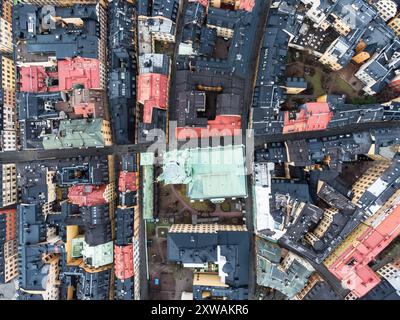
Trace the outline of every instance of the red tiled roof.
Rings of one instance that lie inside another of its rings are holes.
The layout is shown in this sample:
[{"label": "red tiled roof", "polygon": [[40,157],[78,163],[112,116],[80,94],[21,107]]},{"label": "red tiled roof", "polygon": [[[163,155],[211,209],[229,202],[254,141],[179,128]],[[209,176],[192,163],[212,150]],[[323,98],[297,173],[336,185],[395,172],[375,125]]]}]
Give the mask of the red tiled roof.
[{"label": "red tiled roof", "polygon": [[326,129],[332,117],[332,113],[330,110],[328,103],[307,103],[301,107],[300,112],[296,114],[296,119],[289,119],[289,113],[287,110],[284,114],[284,124],[283,133],[324,130]]},{"label": "red tiled roof", "polygon": [[79,206],[93,206],[102,204],[106,204],[108,202],[105,196],[106,185],[95,186],[93,185],[76,185],[69,188],[68,197],[71,202]]},{"label": "red tiled roof", "polygon": [[143,123],[152,123],[152,112],[153,108],[157,108],[165,110],[167,109],[168,89],[168,77],[165,75],[151,73],[139,75],[138,80],[138,92],[137,99],[140,103],[144,105],[143,118]]},{"label": "red tiled roof", "polygon": [[118,279],[123,280],[130,278],[134,276],[133,259],[133,244],[124,246],[120,246],[114,245],[114,263],[115,275]]},{"label": "red tiled roof", "polygon": [[[237,0],[240,2],[239,5],[239,9],[241,10],[245,10],[250,12],[252,11],[255,4],[255,0]],[[195,2],[199,3],[203,6],[207,8],[209,5],[208,0],[189,0],[189,2]]]},{"label": "red tiled roof", "polygon": [[176,128],[176,139],[180,140],[196,138],[203,138],[223,136],[235,136],[241,134],[241,116],[237,115],[219,115],[213,120],[209,120],[206,128],[196,127],[180,127]]},{"label": "red tiled roof", "polygon": [[92,102],[87,102],[89,103],[82,103],[74,105],[74,113],[77,115],[81,115],[86,118],[90,116],[88,115],[96,115],[96,103]]},{"label": "red tiled roof", "polygon": [[376,228],[368,227],[357,239],[356,243],[350,245],[328,269],[340,280],[345,287],[353,291],[356,296],[361,297],[367,293],[379,283],[380,279],[370,268],[368,264],[375,259],[377,255],[385,249],[400,233],[400,206],[396,206],[391,212]]},{"label": "red tiled roof", "polygon": [[0,215],[4,215],[5,217],[5,241],[9,241],[17,238],[17,216],[16,209],[0,209]]},{"label": "red tiled roof", "polygon": [[58,71],[45,71],[45,68],[41,66],[30,66],[28,67],[20,67],[20,91],[25,92],[37,93],[44,92],[52,92],[60,90],[57,85],[49,87],[46,84],[46,79],[58,79]]},{"label": "red tiled roof", "polygon": [[239,9],[244,10],[251,12],[252,11],[255,4],[255,0],[241,0],[240,3]]},{"label": "red tiled roof", "polygon": [[59,90],[71,90],[74,84],[81,84],[87,89],[97,89],[101,88],[100,81],[100,63],[98,59],[76,57],[71,59],[62,60],[58,61],[59,79]]},{"label": "red tiled roof", "polygon": [[138,173],[134,172],[121,171],[119,175],[118,187],[120,192],[132,191],[136,191],[138,187],[137,184],[137,174]]}]

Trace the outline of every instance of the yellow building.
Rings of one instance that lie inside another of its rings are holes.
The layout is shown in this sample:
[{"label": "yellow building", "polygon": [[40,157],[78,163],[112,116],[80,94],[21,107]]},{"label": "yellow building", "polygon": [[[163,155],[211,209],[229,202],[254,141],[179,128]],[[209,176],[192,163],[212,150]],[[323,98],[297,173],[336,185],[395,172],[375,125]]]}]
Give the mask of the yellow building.
[{"label": "yellow building", "polygon": [[397,36],[400,36],[400,14],[397,15],[397,16],[390,20],[388,24],[394,31]]},{"label": "yellow building", "polygon": [[383,160],[381,161],[375,161],[372,167],[369,168],[353,185],[352,189],[353,195],[352,201],[355,205],[357,203],[364,193],[382,174],[390,165],[390,161]]},{"label": "yellow building", "polygon": [[100,3],[103,7],[107,7],[108,5],[108,1],[106,0],[74,0],[73,2],[68,0],[17,0],[18,3],[32,4],[45,6],[43,5],[64,6],[70,6],[73,4],[95,4]]},{"label": "yellow building", "polygon": [[15,204],[17,201],[17,189],[16,168],[16,164],[4,164],[0,166],[0,179],[1,183],[0,190],[0,207],[6,207]]},{"label": "yellow building", "polygon": [[371,56],[368,52],[364,51],[361,52],[355,55],[355,56],[351,59],[355,62],[359,64],[363,63],[364,62],[370,58]]}]

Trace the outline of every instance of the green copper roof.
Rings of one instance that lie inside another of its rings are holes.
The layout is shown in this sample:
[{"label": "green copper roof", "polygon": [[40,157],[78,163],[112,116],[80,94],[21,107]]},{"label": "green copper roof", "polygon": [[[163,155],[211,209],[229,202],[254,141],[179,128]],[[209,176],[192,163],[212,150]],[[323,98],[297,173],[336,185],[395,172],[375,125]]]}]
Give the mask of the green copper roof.
[{"label": "green copper roof", "polygon": [[145,152],[147,153],[141,153],[140,156],[140,165],[144,166],[145,165],[151,165],[151,167],[154,163],[154,159],[155,157],[154,153],[150,152]]},{"label": "green copper roof", "polygon": [[314,270],[304,265],[298,260],[294,260],[290,266],[285,270],[281,269],[280,264],[273,263],[261,256],[257,254],[257,283],[258,285],[276,289],[286,295],[291,300],[304,286]]},{"label": "green copper roof", "polygon": [[164,156],[163,174],[159,177],[158,181],[163,181],[167,184],[187,184],[188,196],[191,200],[212,199],[220,199],[236,197],[247,197],[247,183],[244,156],[244,146],[229,146],[210,148],[199,148],[167,152]]},{"label": "green copper roof", "polygon": [[148,220],[153,220],[153,213],[154,207],[153,203],[154,199],[153,197],[154,189],[154,168],[153,170],[154,154],[152,153],[142,153],[140,156],[140,163],[142,167],[143,187],[142,207],[143,215],[143,219]]},{"label": "green copper roof", "polygon": [[103,123],[103,119],[98,119],[84,119],[62,120],[59,128],[58,133],[46,134],[43,138],[43,149],[49,149],[77,148],[82,147],[100,147],[106,145],[101,131]]}]

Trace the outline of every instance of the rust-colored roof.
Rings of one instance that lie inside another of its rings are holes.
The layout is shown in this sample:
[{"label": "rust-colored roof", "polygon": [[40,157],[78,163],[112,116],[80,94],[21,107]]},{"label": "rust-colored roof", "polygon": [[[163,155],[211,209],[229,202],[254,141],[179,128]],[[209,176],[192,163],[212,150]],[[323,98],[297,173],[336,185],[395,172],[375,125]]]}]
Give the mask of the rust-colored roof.
[{"label": "rust-colored roof", "polygon": [[33,93],[50,92],[59,91],[59,86],[57,85],[48,87],[46,84],[46,79],[58,79],[58,71],[45,71],[45,68],[41,66],[30,66],[26,67],[26,66],[20,68],[20,91]]},{"label": "rust-colored roof", "polygon": [[[250,12],[252,11],[255,4],[255,0],[238,0],[234,1],[234,2],[236,6],[238,2],[239,4],[239,5],[238,9],[243,10]],[[189,0],[189,2],[195,2],[199,3],[203,6],[207,8],[209,5],[208,0]]]},{"label": "rust-colored roof", "polygon": [[136,191],[138,189],[137,182],[137,173],[135,172],[120,171],[118,184],[118,188],[120,192],[132,191]]},{"label": "rust-colored roof", "polygon": [[79,206],[93,206],[107,203],[107,199],[105,197],[106,185],[95,186],[93,185],[76,185],[69,188],[68,197],[71,202]]},{"label": "rust-colored roof", "polygon": [[247,12],[251,12],[252,11],[255,4],[255,0],[240,0],[240,2],[239,9],[249,11]]},{"label": "rust-colored roof", "polygon": [[391,213],[375,228],[369,227],[357,237],[357,241],[350,244],[347,248],[328,269],[339,279],[340,279],[345,287],[351,290],[358,297],[362,297],[379,283],[380,279],[370,268],[368,264],[375,259],[377,255],[385,249],[400,233],[400,206],[393,208]]},{"label": "rust-colored roof", "polygon": [[151,73],[139,75],[138,80],[138,89],[137,100],[144,106],[143,117],[143,123],[152,123],[152,112],[153,108],[157,108],[167,110],[168,90],[168,77],[165,75]]},{"label": "rust-colored roof", "polygon": [[318,102],[313,103],[308,103],[302,106],[300,112],[297,113],[295,119],[289,119],[289,113],[287,110],[284,114],[284,124],[283,133],[324,130],[326,129],[332,117],[332,113],[330,110],[328,103]]},{"label": "rust-colored roof", "polygon": [[12,240],[17,238],[17,216],[16,209],[0,209],[0,217],[1,215],[5,216],[5,240],[8,241]]},{"label": "rust-colored roof", "polygon": [[134,276],[133,261],[133,244],[124,246],[120,246],[114,245],[114,263],[115,275],[118,279],[123,280],[130,278]]},{"label": "rust-colored roof", "polygon": [[83,85],[85,89],[101,89],[100,80],[100,63],[98,59],[76,57],[71,59],[62,60],[58,61],[59,81],[59,90],[71,90],[74,85],[79,84]]},{"label": "rust-colored roof", "polygon": [[179,140],[198,138],[218,137],[227,136],[235,136],[241,134],[241,116],[237,115],[219,115],[213,120],[209,120],[206,128],[196,127],[180,127],[176,128],[176,138]]},{"label": "rust-colored roof", "polygon": [[81,115],[86,118],[90,116],[88,115],[92,115],[95,114],[96,108],[96,103],[90,102],[86,103],[84,103],[78,104],[74,106],[74,113],[77,115]]}]

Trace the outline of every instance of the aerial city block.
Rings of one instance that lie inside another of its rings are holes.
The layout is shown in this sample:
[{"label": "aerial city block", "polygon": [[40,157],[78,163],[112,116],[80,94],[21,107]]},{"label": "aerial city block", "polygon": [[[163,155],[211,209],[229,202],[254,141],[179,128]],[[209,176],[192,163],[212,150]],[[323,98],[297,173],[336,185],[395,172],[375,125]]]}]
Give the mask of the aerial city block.
[{"label": "aerial city block", "polygon": [[0,300],[400,300],[400,0],[4,0],[0,4]]}]

